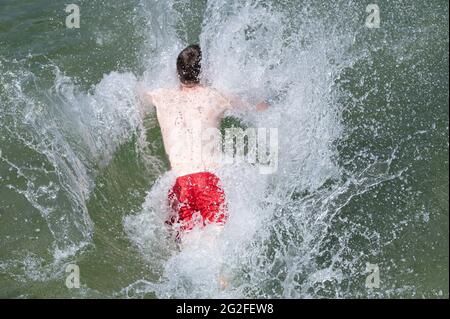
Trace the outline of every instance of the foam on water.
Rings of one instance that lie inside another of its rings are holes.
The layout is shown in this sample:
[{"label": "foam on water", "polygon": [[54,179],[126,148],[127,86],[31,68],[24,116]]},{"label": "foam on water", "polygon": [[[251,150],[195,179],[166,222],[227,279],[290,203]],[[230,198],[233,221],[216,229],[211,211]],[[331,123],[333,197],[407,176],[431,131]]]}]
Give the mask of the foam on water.
[{"label": "foam on water", "polygon": [[[47,90],[34,73],[28,70],[27,60],[19,61],[2,60],[0,65],[16,70],[2,73],[0,80],[2,85],[2,94],[8,101],[0,112],[3,121],[2,130],[8,138],[3,145],[1,159],[9,168],[9,172],[16,172],[16,177],[7,177],[4,181],[8,189],[24,197],[46,222],[42,233],[49,231],[53,240],[50,248],[42,247],[53,257],[49,260],[35,255],[24,247],[17,259],[1,264],[5,272],[11,268],[22,268],[20,276],[30,276],[35,279],[37,273],[59,275],[62,268],[58,263],[63,262],[90,243],[92,235],[92,224],[86,205],[97,169],[107,163],[118,145],[127,139],[139,123],[134,92],[137,80],[133,74],[121,74],[114,72],[108,75],[94,88],[92,93],[81,92],[71,79],[65,75],[51,62],[40,66],[43,70],[54,73],[54,84]],[[34,152],[41,162],[27,163],[28,158],[21,158],[11,152],[13,159],[8,157],[7,151],[17,143]],[[22,264],[35,264],[33,271],[28,271],[28,267],[18,267]],[[24,236],[16,233],[15,236]]]}]

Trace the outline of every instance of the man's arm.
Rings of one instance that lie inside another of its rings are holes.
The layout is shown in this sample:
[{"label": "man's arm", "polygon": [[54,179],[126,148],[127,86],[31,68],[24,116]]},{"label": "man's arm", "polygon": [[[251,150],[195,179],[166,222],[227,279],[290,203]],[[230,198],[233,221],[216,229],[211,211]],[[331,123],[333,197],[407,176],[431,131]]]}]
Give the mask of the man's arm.
[{"label": "man's arm", "polygon": [[141,87],[140,86],[137,90],[138,102],[138,109],[140,114],[142,118],[144,118],[149,115],[151,111],[155,109],[155,103],[154,99],[155,93],[154,91],[148,91]]},{"label": "man's arm", "polygon": [[227,99],[227,105],[229,109],[246,110],[251,110],[262,111],[266,110],[269,106],[269,103],[265,101],[262,101],[255,105],[252,104],[247,102],[236,96],[229,95],[224,97]]}]

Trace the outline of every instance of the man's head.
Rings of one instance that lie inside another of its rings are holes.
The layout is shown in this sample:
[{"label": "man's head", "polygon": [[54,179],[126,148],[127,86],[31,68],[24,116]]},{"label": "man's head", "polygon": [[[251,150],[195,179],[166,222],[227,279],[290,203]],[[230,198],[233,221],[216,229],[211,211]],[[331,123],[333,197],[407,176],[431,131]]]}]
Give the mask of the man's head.
[{"label": "man's head", "polygon": [[182,50],[178,56],[177,61],[177,70],[181,83],[187,85],[194,85],[200,83],[200,78],[199,78],[201,67],[201,60],[202,56],[200,47],[197,45],[191,45]]}]

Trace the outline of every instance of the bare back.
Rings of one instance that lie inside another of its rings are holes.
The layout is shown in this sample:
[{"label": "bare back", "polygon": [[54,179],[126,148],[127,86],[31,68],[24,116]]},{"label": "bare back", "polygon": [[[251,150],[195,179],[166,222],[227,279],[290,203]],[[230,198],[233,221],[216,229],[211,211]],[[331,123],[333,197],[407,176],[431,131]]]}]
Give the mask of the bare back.
[{"label": "bare back", "polygon": [[229,101],[217,92],[212,89],[200,86],[191,88],[173,89],[161,89],[154,91],[149,94],[156,108],[157,114],[157,118],[161,128],[165,149],[170,161],[172,169],[179,175],[184,175],[196,172],[207,171],[218,167],[220,164],[216,157],[210,155],[204,156],[205,149],[211,148],[211,140],[204,140],[205,132],[217,132],[219,125],[224,113],[230,106]]}]

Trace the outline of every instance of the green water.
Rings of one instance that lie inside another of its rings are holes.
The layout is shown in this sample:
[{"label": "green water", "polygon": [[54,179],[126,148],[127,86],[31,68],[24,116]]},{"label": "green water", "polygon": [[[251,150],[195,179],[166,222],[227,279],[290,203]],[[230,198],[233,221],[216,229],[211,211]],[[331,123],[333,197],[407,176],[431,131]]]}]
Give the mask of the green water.
[{"label": "green water", "polygon": [[[448,197],[448,111],[448,1],[377,1],[381,11],[381,27],[370,31],[364,27],[365,5],[349,1],[323,5],[299,1],[248,1],[249,17],[254,5],[277,12],[283,17],[285,49],[297,38],[288,35],[305,33],[305,53],[313,41],[327,39],[323,30],[333,30],[346,41],[328,42],[329,66],[335,66],[340,74],[331,74],[325,90],[314,95],[333,105],[341,130],[330,138],[331,161],[337,168],[339,175],[314,171],[297,183],[288,178],[306,170],[308,158],[323,150],[300,146],[302,136],[296,136],[296,127],[284,102],[294,90],[286,82],[269,79],[275,106],[280,105],[280,139],[295,136],[294,144],[280,153],[295,155],[305,148],[311,153],[302,155],[306,163],[280,163],[280,167],[268,189],[277,194],[286,191],[266,206],[273,214],[265,229],[255,235],[254,242],[242,244],[250,256],[242,258],[235,284],[237,297],[314,298],[448,298]],[[216,35],[201,33],[221,21],[207,10],[207,1],[173,1],[165,4],[147,1],[74,1],[81,9],[81,29],[66,29],[65,2],[44,0],[22,1],[0,0],[0,296],[6,298],[89,298],[158,297],[158,293],[149,289],[129,295],[123,289],[139,281],[159,282],[171,253],[170,245],[143,254],[126,230],[124,219],[140,212],[147,193],[162,174],[169,170],[158,125],[153,114],[144,122],[146,144],[138,143],[142,130],[123,112],[136,101],[125,85],[146,74],[153,79],[162,76],[157,65],[167,62],[158,53],[169,52],[167,39],[174,39],[183,45],[205,39],[213,41]],[[381,287],[368,290],[364,285],[366,262],[379,265]],[[81,289],[67,289],[65,267],[72,262],[80,267]],[[257,36],[260,25],[249,20],[240,29],[249,38],[240,41],[259,41],[264,48],[276,47]],[[323,268],[335,272],[331,279],[310,279]],[[321,74],[312,73],[308,90],[321,83]],[[226,127],[245,125],[230,116],[222,124]],[[315,224],[315,216],[325,213],[323,222]],[[217,2],[225,18],[227,5]],[[231,15],[240,10],[229,1]],[[318,120],[312,126],[319,127],[330,123]],[[252,254],[259,255],[258,271]],[[287,49],[280,54],[280,62],[287,56]],[[302,14],[311,18],[303,23]],[[111,72],[118,73],[118,79],[111,77]],[[288,59],[296,62],[297,54]],[[103,103],[110,95],[113,101]],[[295,30],[298,20],[302,28]]]}]

